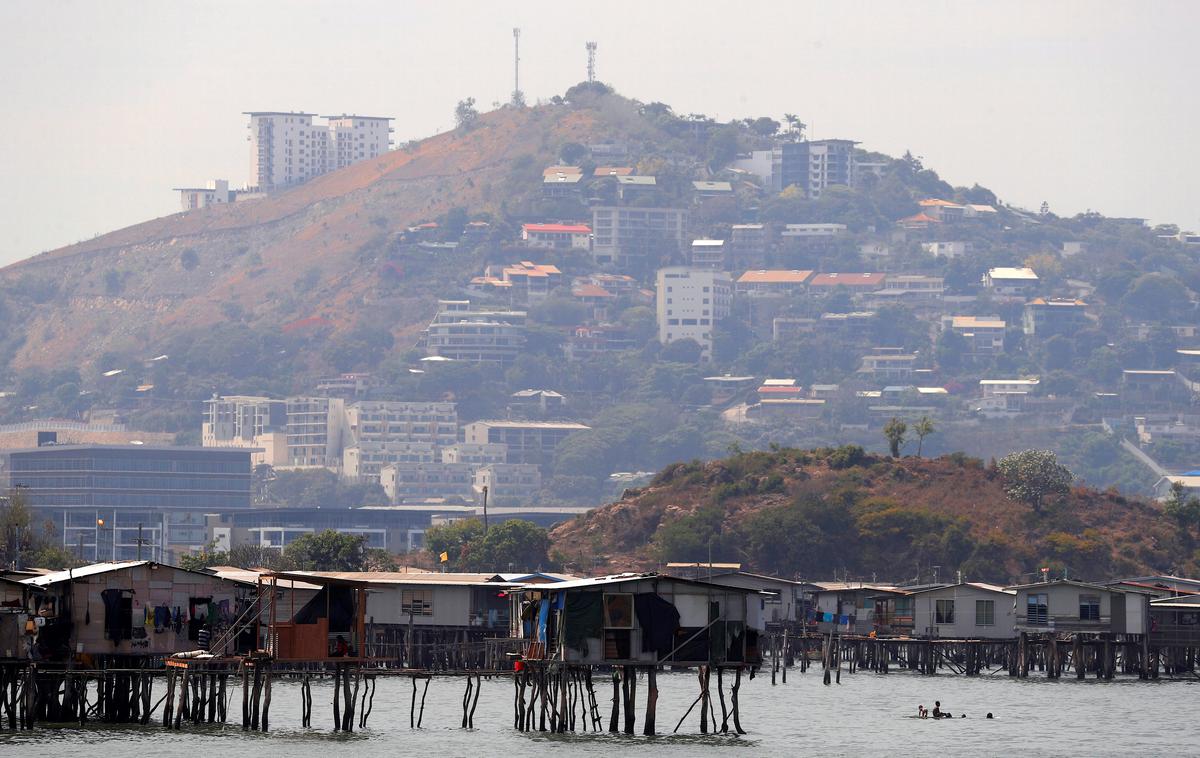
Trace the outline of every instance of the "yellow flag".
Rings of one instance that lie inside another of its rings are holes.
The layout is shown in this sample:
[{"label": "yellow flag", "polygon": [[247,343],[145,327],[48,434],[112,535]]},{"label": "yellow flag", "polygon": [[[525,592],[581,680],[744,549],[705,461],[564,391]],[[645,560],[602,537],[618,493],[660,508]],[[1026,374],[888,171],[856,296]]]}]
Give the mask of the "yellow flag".
[{"label": "yellow flag", "polygon": [[448,562],[449,559],[448,552],[444,552],[440,553],[440,562],[444,562],[442,563]]}]

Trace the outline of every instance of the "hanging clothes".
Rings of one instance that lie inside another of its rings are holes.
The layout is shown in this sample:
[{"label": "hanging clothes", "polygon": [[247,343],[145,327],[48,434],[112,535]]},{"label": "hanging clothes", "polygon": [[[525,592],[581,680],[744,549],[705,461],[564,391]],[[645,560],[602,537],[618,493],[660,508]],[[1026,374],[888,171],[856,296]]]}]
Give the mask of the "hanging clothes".
[{"label": "hanging clothes", "polygon": [[154,627],[156,633],[163,633],[167,628],[171,626],[171,610],[166,604],[154,607]]}]

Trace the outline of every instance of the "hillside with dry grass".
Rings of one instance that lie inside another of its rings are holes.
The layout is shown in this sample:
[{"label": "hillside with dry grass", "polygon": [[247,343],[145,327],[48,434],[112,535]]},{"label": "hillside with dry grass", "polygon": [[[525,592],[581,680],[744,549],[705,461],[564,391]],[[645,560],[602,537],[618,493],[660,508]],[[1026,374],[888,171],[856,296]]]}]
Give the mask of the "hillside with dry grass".
[{"label": "hillside with dry grass", "polygon": [[843,575],[895,581],[929,577],[935,565],[944,578],[961,569],[966,579],[999,582],[1017,581],[1046,566],[1055,574],[1094,579],[1151,572],[1195,572],[1200,569],[1194,539],[1155,504],[1078,486],[1048,498],[1037,509],[1009,497],[998,469],[958,454],[935,459],[875,457],[850,446],[834,449],[740,453],[724,460],[676,464],[664,470],[645,488],[627,491],[623,499],[559,526],[550,534],[556,555],[569,564],[622,570],[653,567],[667,561],[731,561],[783,576],[826,578]]},{"label": "hillside with dry grass", "polygon": [[[12,370],[70,364],[92,369],[103,354],[154,355],[182,334],[200,334],[212,326],[232,321],[263,330],[318,323],[341,333],[365,321],[386,322],[400,344],[411,341],[433,313],[439,283],[430,281],[430,262],[396,259],[394,243],[407,227],[461,208],[476,216],[511,211],[525,193],[540,192],[540,168],[552,162],[563,144],[634,138],[647,127],[629,102],[615,97],[594,108],[561,105],[503,109],[480,116],[472,128],[441,134],[266,198],[172,215],[122,229],[0,269],[0,284],[9,299],[9,332],[23,337],[9,348]],[[459,286],[475,271],[476,259],[456,260],[448,253],[438,272]],[[531,181],[516,181],[519,166]]]}]

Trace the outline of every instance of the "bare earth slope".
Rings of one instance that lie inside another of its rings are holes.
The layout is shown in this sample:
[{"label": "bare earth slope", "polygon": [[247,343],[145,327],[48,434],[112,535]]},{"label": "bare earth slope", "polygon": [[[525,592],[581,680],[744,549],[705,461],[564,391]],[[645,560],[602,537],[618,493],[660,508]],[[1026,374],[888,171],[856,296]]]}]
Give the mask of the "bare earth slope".
[{"label": "bare earth slope", "polygon": [[[410,225],[433,218],[456,206],[475,212],[497,210],[506,196],[505,184],[515,159],[526,154],[546,166],[562,144],[612,137],[596,111],[546,106],[485,114],[471,131],[444,133],[375,160],[363,162],[268,198],[167,216],[113,232],[0,269],[0,283],[18,294],[48,280],[58,287],[54,295],[20,309],[17,325],[27,337],[13,359],[14,369],[59,364],[86,365],[107,350],[150,351],[180,329],[212,324],[237,311],[252,326],[276,326],[319,315],[341,328],[353,323],[358,312],[379,297],[376,254],[389,238]],[[411,331],[432,312],[434,293],[426,293],[404,311],[413,314],[413,323],[394,325],[398,335]],[[186,268],[180,255],[190,248],[198,257],[198,265]],[[316,284],[298,287],[301,278]]]}]

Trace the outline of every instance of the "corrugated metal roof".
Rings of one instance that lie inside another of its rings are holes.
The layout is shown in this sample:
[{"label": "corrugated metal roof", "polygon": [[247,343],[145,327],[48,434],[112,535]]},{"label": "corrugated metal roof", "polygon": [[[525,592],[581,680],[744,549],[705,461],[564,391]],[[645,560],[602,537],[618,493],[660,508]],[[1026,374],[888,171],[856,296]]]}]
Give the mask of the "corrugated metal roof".
[{"label": "corrugated metal roof", "polygon": [[351,582],[371,584],[421,584],[462,585],[515,586],[515,583],[506,582],[497,574],[491,573],[411,572],[340,572],[294,571],[285,573],[301,577],[307,576],[312,578],[343,582]]},{"label": "corrugated metal roof", "polygon": [[28,579],[22,581],[21,583],[36,586],[45,586],[65,581],[151,564],[151,561],[125,561],[121,562],[102,562],[63,571],[59,571]]}]

